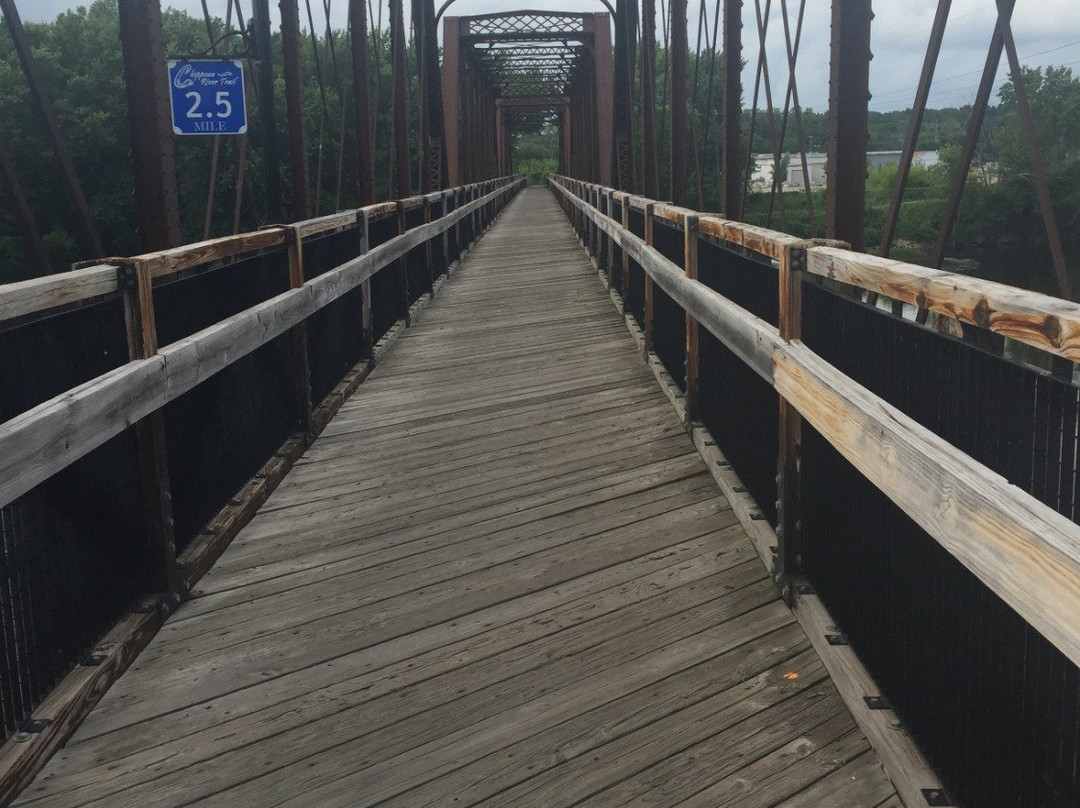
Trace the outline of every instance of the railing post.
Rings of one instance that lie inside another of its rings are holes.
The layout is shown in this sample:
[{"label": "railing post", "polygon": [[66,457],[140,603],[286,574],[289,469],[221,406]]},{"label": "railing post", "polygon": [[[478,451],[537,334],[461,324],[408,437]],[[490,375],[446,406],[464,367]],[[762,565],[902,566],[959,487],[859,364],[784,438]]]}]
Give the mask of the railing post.
[{"label": "railing post", "polygon": [[[371,290],[371,281],[370,276],[361,283],[362,307],[361,311],[362,325],[362,356],[372,359],[374,351],[373,324]],[[358,256],[366,255],[369,250],[369,220],[367,211],[362,209],[357,212],[357,218],[359,241]]]},{"label": "railing post", "polygon": [[[611,237],[604,231],[601,236],[603,244],[603,260],[601,265],[610,286],[611,271],[613,260],[613,246]],[[602,194],[603,200],[603,212],[606,217],[610,219],[612,211],[612,205],[611,188],[605,188]]]},{"label": "railing post", "polygon": [[[781,396],[779,404],[779,453],[777,483],[777,556],[774,577],[779,584],[785,601],[792,605],[795,599],[795,580],[799,577],[802,565],[801,548],[801,475],[802,419],[797,410]],[[802,285],[806,269],[806,248],[787,246],[780,256],[779,285],[779,337],[788,342],[801,339],[802,325]]]},{"label": "railing post", "polygon": [[[469,237],[468,239],[470,248],[477,238],[479,234],[479,220],[480,214],[478,210],[474,210],[470,215]],[[478,198],[477,193],[477,187],[474,183],[469,189],[468,194],[469,202],[472,203]]]},{"label": "railing post", "polygon": [[[465,224],[463,219],[459,219],[454,226],[454,249],[459,261],[463,248],[463,236]],[[453,189],[454,208],[455,213],[461,206],[461,194],[460,189]]]},{"label": "railing post", "polygon": [[[437,272],[434,264],[434,251],[432,241],[430,238],[425,241],[425,264],[427,271],[430,295],[434,299],[435,289],[435,279],[440,273]],[[423,196],[423,203],[424,223],[429,225],[432,221],[432,217],[431,204],[429,195]]]},{"label": "railing post", "polygon": [[[440,275],[448,274],[450,265],[449,229],[444,229],[442,234],[441,243],[442,254],[440,270]],[[445,190],[441,192],[441,218],[445,219],[448,216],[449,210],[448,200],[451,192]]]},{"label": "railing post", "polygon": [[[300,412],[301,428],[309,438],[313,431],[312,413],[313,408],[306,322],[301,322],[290,329],[292,376],[295,399]],[[304,273],[303,243],[299,227],[287,225],[285,230],[288,253],[289,280],[291,289],[297,289],[303,286],[305,278]]]},{"label": "railing post", "polygon": [[[593,258],[598,258],[599,252],[597,242],[595,225],[593,221],[590,217],[586,216],[585,221],[588,234],[588,240],[590,252]],[[595,186],[589,185],[587,189],[587,197],[586,201],[591,208],[595,208]]]},{"label": "railing post", "polygon": [[[653,325],[654,291],[652,279],[647,272],[643,272],[644,278],[644,335],[646,353],[653,351]],[[650,248],[653,244],[653,216],[655,203],[649,202],[645,205],[644,228],[644,241]]]},{"label": "railing post", "polygon": [[[621,295],[624,305],[624,310],[629,297],[629,256],[625,249],[622,252],[622,265],[621,270],[622,276]],[[621,200],[621,225],[624,230],[629,231],[629,196],[624,193]]]},{"label": "railing post", "polygon": [[[696,321],[690,314],[686,313],[686,356],[685,381],[686,421],[689,426],[698,416],[699,342],[699,327]],[[699,234],[700,220],[697,214],[684,216],[684,260],[685,274],[688,279],[697,281],[698,277],[699,247]]]},{"label": "railing post", "polygon": [[[575,228],[580,239],[584,242],[585,238],[584,229],[584,212],[575,205]],[[582,190],[582,184],[579,180],[574,182],[574,194],[578,199],[582,199],[583,195]]]},{"label": "railing post", "polygon": [[[135,423],[141,491],[148,532],[150,588],[168,594],[168,600],[160,607],[170,612],[179,602],[180,596],[186,589],[176,557],[175,534],[163,410],[159,409]],[[138,259],[119,268],[123,297],[129,360],[133,361],[150,358],[158,352],[152,284],[151,264],[147,261]]]},{"label": "railing post", "polygon": [[[607,233],[597,225],[596,228],[596,245],[598,253],[596,262],[599,266],[600,270],[607,274],[608,250],[608,246]],[[596,189],[596,212],[607,216],[608,208],[607,189]]]},{"label": "railing post", "polygon": [[[410,294],[408,276],[407,256],[402,256],[397,263],[402,309],[406,327],[411,326],[410,305]],[[397,221],[397,235],[402,235],[406,232],[405,221],[404,202],[398,199],[396,203]]]},{"label": "railing post", "polygon": [[[602,257],[602,250],[600,240],[600,231],[595,221],[590,218],[589,221],[591,236],[593,254],[599,264]],[[600,207],[599,199],[600,199],[598,186],[591,186],[590,197],[590,206],[599,213]]]}]

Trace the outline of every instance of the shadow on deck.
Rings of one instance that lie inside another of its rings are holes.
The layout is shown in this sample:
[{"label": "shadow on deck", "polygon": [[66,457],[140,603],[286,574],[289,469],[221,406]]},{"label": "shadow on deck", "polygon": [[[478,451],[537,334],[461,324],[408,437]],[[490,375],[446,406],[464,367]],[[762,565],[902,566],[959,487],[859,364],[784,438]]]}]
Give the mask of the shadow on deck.
[{"label": "shadow on deck", "polygon": [[900,806],[899,799],[799,625],[780,599],[751,542],[641,358],[548,190],[523,191],[427,310],[350,400],[181,608],[16,804],[45,806],[472,806]]}]

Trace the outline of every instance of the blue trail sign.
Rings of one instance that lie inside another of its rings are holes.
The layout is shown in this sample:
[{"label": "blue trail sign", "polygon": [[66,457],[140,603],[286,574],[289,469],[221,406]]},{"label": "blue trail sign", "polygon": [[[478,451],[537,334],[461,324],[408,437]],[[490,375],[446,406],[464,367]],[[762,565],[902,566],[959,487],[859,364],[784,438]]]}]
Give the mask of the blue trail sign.
[{"label": "blue trail sign", "polygon": [[243,134],[247,129],[246,102],[242,63],[237,60],[170,60],[168,64],[173,130],[176,135],[210,135]]}]

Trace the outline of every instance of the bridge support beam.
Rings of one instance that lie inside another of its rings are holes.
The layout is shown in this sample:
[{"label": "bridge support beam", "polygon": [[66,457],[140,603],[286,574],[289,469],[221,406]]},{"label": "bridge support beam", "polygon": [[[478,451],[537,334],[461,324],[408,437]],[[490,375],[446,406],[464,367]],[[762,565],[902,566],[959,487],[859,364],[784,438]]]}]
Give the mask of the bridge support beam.
[{"label": "bridge support beam", "polygon": [[688,139],[687,135],[688,67],[687,0],[670,0],[671,64],[671,169],[671,197],[676,204],[683,205],[687,204]]},{"label": "bridge support beam", "polygon": [[613,125],[612,140],[613,154],[612,179],[616,189],[633,192],[636,180],[633,123],[634,84],[637,19],[638,13],[636,0],[619,0],[616,7],[615,36]]},{"label": "bridge support beam", "polygon": [[435,17],[434,0],[413,0],[412,7],[417,43],[416,52],[420,67],[421,141],[421,192],[429,193],[446,186],[447,178],[444,155],[444,128],[441,79],[438,58],[437,25]]},{"label": "bridge support beam", "polygon": [[134,171],[136,212],[141,249],[146,252],[177,246],[180,242],[180,225],[174,152],[160,5],[159,0],[126,0],[119,5],[119,23],[132,143],[132,159]]},{"label": "bridge support beam", "polygon": [[869,77],[871,21],[873,17],[870,0],[832,0],[831,64],[830,71],[830,106],[828,138],[826,217],[826,237],[848,241],[852,250],[861,251],[865,248],[865,192],[867,168]]},{"label": "bridge support beam", "polygon": [[454,188],[462,183],[462,176],[459,161],[459,137],[462,70],[461,34],[463,22],[458,17],[446,17],[443,22],[442,102],[443,106],[444,125],[445,160],[449,185]]},{"label": "bridge support beam", "polygon": [[374,160],[372,123],[369,84],[368,26],[366,0],[349,0],[349,20],[351,32],[351,43],[356,126],[358,173],[358,196],[360,207],[374,203]]},{"label": "bridge support beam", "polygon": [[723,88],[723,110],[722,165],[719,191],[720,211],[726,218],[734,218],[740,207],[741,179],[741,116],[742,16],[743,0],[723,0]]},{"label": "bridge support beam", "polygon": [[644,195],[652,200],[660,198],[655,115],[656,93],[655,65],[656,57],[656,30],[655,21],[656,13],[655,0],[642,0],[641,43],[641,82],[643,157],[642,166]]},{"label": "bridge support beam", "polygon": [[596,117],[597,123],[595,135],[598,140],[599,182],[608,187],[612,182],[612,143],[611,136],[613,123],[614,83],[612,56],[611,17],[605,13],[597,13],[592,21],[586,25],[586,31],[593,31],[593,78],[595,85]]},{"label": "bridge support beam", "polygon": [[300,47],[299,9],[297,0],[281,0],[280,4],[286,102],[286,110],[289,139],[289,150],[291,190],[291,222],[310,218],[311,210],[304,118]]},{"label": "bridge support beam", "polygon": [[400,198],[408,198],[412,193],[410,156],[409,151],[409,121],[407,87],[406,46],[403,0],[390,0],[390,13],[393,89],[393,115],[394,127],[396,196]]},{"label": "bridge support beam", "polygon": [[282,195],[278,168],[279,163],[276,127],[276,106],[274,90],[273,63],[271,49],[271,31],[268,0],[253,0],[252,6],[255,52],[252,59],[255,72],[255,85],[259,114],[267,199],[266,215],[271,221],[283,219]]}]

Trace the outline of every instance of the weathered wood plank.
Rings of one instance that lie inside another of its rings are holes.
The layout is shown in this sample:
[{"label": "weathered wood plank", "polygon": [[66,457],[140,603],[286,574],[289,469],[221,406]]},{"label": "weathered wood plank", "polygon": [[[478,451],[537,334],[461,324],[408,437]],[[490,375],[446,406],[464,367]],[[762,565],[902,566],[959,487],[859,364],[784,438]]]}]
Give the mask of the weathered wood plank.
[{"label": "weathered wood plank", "polygon": [[855,383],[800,344],[792,344],[776,357],[776,388],[839,452],[915,521],[1075,663],[1080,664],[1080,553],[1080,527],[1007,481]]},{"label": "weathered wood plank", "polygon": [[82,269],[50,275],[0,286],[0,323],[93,298],[119,292],[118,273],[119,267],[114,265],[100,265]]},{"label": "weathered wood plank", "polygon": [[936,270],[881,257],[866,255],[829,247],[814,247],[808,250],[808,272],[839,281],[932,311],[1008,337],[1073,361],[1080,361],[1080,304],[970,276]]},{"label": "weathered wood plank", "polygon": [[[796,764],[800,738],[828,747],[844,736],[855,746],[861,738],[836,716],[838,701],[806,638],[778,597],[732,509],[716,492],[676,418],[662,416],[665,403],[590,274],[550,196],[537,189],[519,201],[475,248],[426,318],[408,330],[202,582],[196,593],[114,688],[19,805],[38,808],[287,805],[322,806],[567,805],[581,800],[683,798],[735,777],[761,755]],[[778,802],[800,792],[825,772],[807,764],[773,794]],[[521,267],[505,259],[521,242],[522,221],[533,227]]]},{"label": "weathered wood plank", "polygon": [[5,505],[95,449],[120,432],[278,336],[337,299],[415,247],[452,225],[455,216],[461,217],[503,192],[497,190],[443,219],[416,228],[304,284],[301,288],[288,291],[161,349],[153,358],[128,364],[66,392],[0,425],[0,506]]}]

